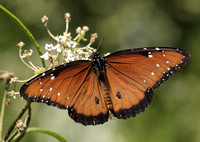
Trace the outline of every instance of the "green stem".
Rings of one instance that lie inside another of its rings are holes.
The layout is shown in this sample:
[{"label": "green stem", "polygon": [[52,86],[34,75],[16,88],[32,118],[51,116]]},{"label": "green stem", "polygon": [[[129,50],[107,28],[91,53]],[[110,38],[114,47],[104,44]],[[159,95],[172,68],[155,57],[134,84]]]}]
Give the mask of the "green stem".
[{"label": "green stem", "polygon": [[5,111],[6,99],[9,86],[10,78],[6,80],[6,84],[3,98],[1,110],[0,121],[0,141],[2,139],[3,127],[4,113]]},{"label": "green stem", "polygon": [[27,103],[23,109],[21,111],[14,121],[12,123],[4,136],[3,140],[6,141],[10,135],[12,131],[15,127],[17,121],[21,118],[28,108],[29,106],[28,102],[29,103],[28,101]]},{"label": "green stem", "polygon": [[[61,142],[67,142],[67,140],[58,134],[54,132],[48,130],[37,128],[28,128],[26,132],[26,134],[30,133],[35,132],[43,133],[51,136],[55,138]],[[13,140],[14,141],[16,142],[16,138],[17,140],[20,135],[18,134],[17,134]]]},{"label": "green stem", "polygon": [[73,49],[74,50],[77,46],[78,44],[84,36],[85,34],[85,32],[83,32],[80,37],[79,37],[75,46]]},{"label": "green stem", "polygon": [[18,130],[15,130],[15,131],[10,137],[7,141],[7,142],[11,142],[16,136],[18,134]]},{"label": "green stem", "polygon": [[31,118],[31,107],[30,102],[27,102],[28,108],[28,114],[25,121],[26,128],[25,129],[21,134],[15,141],[15,142],[19,142],[24,136],[26,133],[27,129],[29,126]]},{"label": "green stem", "polygon": [[[5,8],[1,5],[0,4],[0,9],[10,16],[10,17],[14,19],[15,22],[19,25],[29,38],[36,48],[38,52],[38,53],[41,57],[42,53],[42,52],[37,42],[34,37],[31,33],[26,27],[18,18]],[[45,62],[43,58],[41,58],[42,63],[44,68],[45,68]]]}]

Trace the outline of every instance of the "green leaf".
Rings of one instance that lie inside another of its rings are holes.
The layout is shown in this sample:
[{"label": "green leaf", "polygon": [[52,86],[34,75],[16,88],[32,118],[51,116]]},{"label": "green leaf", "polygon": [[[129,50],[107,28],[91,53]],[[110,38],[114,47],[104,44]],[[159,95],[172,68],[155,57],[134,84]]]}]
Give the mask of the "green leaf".
[{"label": "green leaf", "polygon": [[[63,138],[63,137],[56,133],[51,131],[39,128],[28,128],[26,132],[26,134],[33,132],[38,132],[42,133],[47,134],[55,138],[61,142],[67,142],[67,140]],[[16,136],[13,140],[14,141],[21,135],[19,134],[17,135]]]}]

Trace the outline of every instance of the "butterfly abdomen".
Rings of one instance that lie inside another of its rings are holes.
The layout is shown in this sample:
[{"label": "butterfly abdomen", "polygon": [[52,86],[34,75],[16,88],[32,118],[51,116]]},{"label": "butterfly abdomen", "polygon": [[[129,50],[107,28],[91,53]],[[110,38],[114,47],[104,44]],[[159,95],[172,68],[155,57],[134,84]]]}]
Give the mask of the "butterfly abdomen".
[{"label": "butterfly abdomen", "polygon": [[103,91],[103,98],[107,107],[109,108],[107,109],[112,109],[113,107],[113,106],[110,95],[109,90],[108,88],[105,88],[101,91]]},{"label": "butterfly abdomen", "polygon": [[105,103],[108,108],[108,109],[112,109],[113,107],[110,95],[109,86],[109,85],[106,75],[106,71],[105,66],[104,59],[100,57],[98,52],[97,52],[93,54],[93,69],[96,74],[97,77],[99,81],[99,83],[102,89],[101,89],[103,96],[102,96]]},{"label": "butterfly abdomen", "polygon": [[101,89],[103,96],[102,96],[105,103],[108,108],[108,109],[112,109],[113,107],[110,95],[109,84],[105,73],[105,69],[103,70],[101,70],[97,69],[96,72],[97,77],[99,81],[99,83],[102,89]]}]

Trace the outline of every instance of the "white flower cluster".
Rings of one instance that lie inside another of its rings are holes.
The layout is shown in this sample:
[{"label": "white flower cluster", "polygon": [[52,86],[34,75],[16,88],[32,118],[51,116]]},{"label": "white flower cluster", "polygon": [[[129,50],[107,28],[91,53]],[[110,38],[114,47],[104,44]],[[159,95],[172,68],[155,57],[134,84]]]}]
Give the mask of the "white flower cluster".
[{"label": "white flower cluster", "polygon": [[[42,19],[42,23],[43,22],[45,27],[46,27],[49,34],[57,43],[55,46],[52,44],[47,44],[45,45],[46,53],[45,53],[41,56],[40,57],[51,62],[51,66],[53,67],[61,64],[66,63],[77,60],[90,60],[89,58],[94,51],[96,51],[96,49],[92,48],[91,45],[95,40],[98,36],[96,33],[92,34],[91,35],[90,43],[83,47],[80,47],[79,42],[82,40],[86,41],[87,39],[84,38],[85,33],[90,29],[87,26],[79,27],[76,29],[77,36],[74,38],[71,37],[71,33],[69,32],[68,31],[69,23],[71,19],[70,14],[68,13],[65,14],[66,22],[66,28],[65,32],[61,35],[54,36],[49,30],[47,26],[48,19],[45,15]],[[56,54],[52,54],[52,51],[56,52]]]}]

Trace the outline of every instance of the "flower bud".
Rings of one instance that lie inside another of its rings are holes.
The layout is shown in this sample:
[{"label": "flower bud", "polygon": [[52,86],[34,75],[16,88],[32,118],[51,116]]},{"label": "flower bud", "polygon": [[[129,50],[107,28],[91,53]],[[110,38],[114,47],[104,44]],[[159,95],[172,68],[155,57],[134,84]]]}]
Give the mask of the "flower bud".
[{"label": "flower bud", "polygon": [[71,17],[70,13],[65,13],[65,15],[64,15],[67,22],[68,24],[70,22],[71,18]]},{"label": "flower bud", "polygon": [[41,19],[41,20],[45,27],[47,26],[48,21],[48,17],[44,15]]},{"label": "flower bud", "polygon": [[22,41],[18,43],[17,46],[21,48],[23,48],[25,44],[26,43],[23,43]]}]

